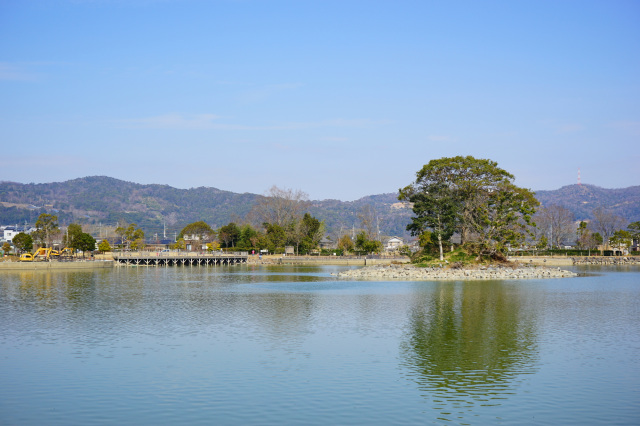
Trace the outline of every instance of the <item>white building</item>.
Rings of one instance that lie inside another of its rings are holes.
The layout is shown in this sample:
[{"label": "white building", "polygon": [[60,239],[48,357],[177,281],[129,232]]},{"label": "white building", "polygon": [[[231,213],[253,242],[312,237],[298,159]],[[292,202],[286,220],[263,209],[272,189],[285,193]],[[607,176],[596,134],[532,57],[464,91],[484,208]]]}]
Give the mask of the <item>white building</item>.
[{"label": "white building", "polygon": [[0,228],[2,231],[2,237],[3,241],[11,242],[13,238],[16,235],[22,232],[29,234],[36,228],[26,228],[22,226],[4,226]]},{"label": "white building", "polygon": [[395,251],[399,249],[403,244],[404,246],[404,241],[402,238],[393,236],[389,238],[384,241],[384,247],[386,251]]}]

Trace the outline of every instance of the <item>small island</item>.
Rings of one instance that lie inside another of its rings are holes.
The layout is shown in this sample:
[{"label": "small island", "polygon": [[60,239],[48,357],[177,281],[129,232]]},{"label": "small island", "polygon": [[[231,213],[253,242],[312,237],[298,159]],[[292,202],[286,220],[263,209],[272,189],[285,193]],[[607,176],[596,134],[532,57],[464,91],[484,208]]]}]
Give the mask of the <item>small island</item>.
[{"label": "small island", "polygon": [[501,168],[494,161],[465,156],[432,160],[416,173],[416,181],[399,190],[399,200],[410,204],[414,214],[406,229],[419,238],[421,250],[411,254],[412,265],[371,266],[338,274],[339,278],[350,278],[420,280],[476,280],[574,277],[578,275],[566,270],[520,265],[508,262],[507,255],[511,247],[522,245],[533,227],[532,216],[539,204],[530,190],[514,185],[514,176]]},{"label": "small island", "polygon": [[579,276],[576,273],[558,268],[552,268],[540,266],[526,266],[517,264],[507,265],[500,264],[477,266],[444,267],[434,266],[421,267],[408,264],[392,264],[386,265],[367,266],[363,268],[346,271],[337,274],[338,278],[343,279],[395,280],[420,281],[443,280],[488,280],[523,279],[562,278]]}]

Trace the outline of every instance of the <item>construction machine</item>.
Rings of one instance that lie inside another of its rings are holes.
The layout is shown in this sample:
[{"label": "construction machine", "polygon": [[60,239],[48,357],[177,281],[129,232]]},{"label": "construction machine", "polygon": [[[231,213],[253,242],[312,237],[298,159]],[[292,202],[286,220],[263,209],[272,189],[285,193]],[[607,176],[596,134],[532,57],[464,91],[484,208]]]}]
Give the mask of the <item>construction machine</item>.
[{"label": "construction machine", "polygon": [[21,255],[19,261],[27,262],[38,261],[46,261],[52,258],[56,258],[60,255],[57,251],[50,248],[38,248],[33,254],[29,253],[25,253]]}]

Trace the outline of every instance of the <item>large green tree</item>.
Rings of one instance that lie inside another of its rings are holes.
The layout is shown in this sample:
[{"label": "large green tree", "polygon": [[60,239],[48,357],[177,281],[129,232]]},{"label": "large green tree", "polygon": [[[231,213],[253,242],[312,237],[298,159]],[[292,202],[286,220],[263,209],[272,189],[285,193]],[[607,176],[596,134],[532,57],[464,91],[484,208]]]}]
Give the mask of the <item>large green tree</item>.
[{"label": "large green tree", "polygon": [[259,232],[255,229],[249,224],[245,224],[240,227],[239,239],[237,244],[238,248],[243,249],[248,249],[252,248],[257,247],[259,239]]},{"label": "large green tree", "polygon": [[302,251],[302,253],[308,253],[312,250],[317,248],[324,232],[324,223],[307,213],[306,212],[302,219],[297,223],[296,230],[299,237],[299,241],[298,252]]},{"label": "large green tree", "polygon": [[479,256],[502,257],[508,246],[522,242],[531,222],[531,216],[538,204],[531,191],[515,186],[512,182],[515,176],[500,168],[495,161],[484,159],[477,159],[471,156],[434,159],[417,171],[415,182],[400,190],[399,199],[412,202],[415,216],[407,227],[415,236],[429,229],[440,242],[444,241],[456,232],[460,234],[462,243],[473,249]]},{"label": "large green tree", "polygon": [[486,159],[477,159],[471,156],[457,156],[432,160],[421,168],[416,175],[416,182],[400,190],[400,200],[407,200],[413,193],[420,192],[425,193],[431,185],[436,184],[446,186],[458,204],[457,223],[457,230],[461,235],[463,243],[469,238],[474,228],[473,222],[477,213],[477,209],[483,205],[484,194],[496,189],[500,184],[513,181],[514,176],[499,167],[496,162]]},{"label": "large green tree", "polygon": [[[443,243],[450,239],[456,229],[459,207],[456,198],[456,194],[445,183],[439,182],[434,182],[424,186],[421,191],[416,191],[409,194],[404,198],[413,203],[413,211],[416,216],[406,228],[415,236],[422,235],[427,229],[431,229],[431,234],[436,237],[438,244],[440,261],[444,259],[443,250]],[[401,193],[401,198],[406,196]]]},{"label": "large green tree", "polygon": [[90,234],[86,233],[82,233],[77,237],[77,241],[78,249],[82,251],[84,258],[85,252],[93,252],[96,248],[96,241]]},{"label": "large green tree", "polygon": [[355,247],[356,251],[367,254],[374,253],[378,253],[382,251],[383,247],[381,242],[376,240],[370,239],[368,237],[366,231],[360,231],[356,236]]},{"label": "large green tree", "polygon": [[493,258],[503,258],[510,247],[520,245],[524,242],[526,235],[531,234],[530,230],[533,225],[531,218],[539,204],[530,190],[515,186],[508,181],[499,185],[494,189],[483,195],[484,202],[478,205],[478,210],[470,217],[473,219],[472,224],[473,237],[469,242],[475,249],[476,253],[480,256],[487,256]]},{"label": "large green tree", "polygon": [[277,248],[283,248],[287,241],[287,234],[285,230],[280,225],[276,224],[265,223],[263,225],[266,231],[265,234],[264,242],[269,250],[270,252],[274,252]]},{"label": "large green tree", "polygon": [[32,237],[28,234],[21,232],[14,236],[12,240],[13,244],[22,252],[27,252],[32,250],[33,246],[33,241]]},{"label": "large green tree", "polygon": [[66,246],[71,248],[75,250],[81,250],[80,248],[81,242],[80,237],[83,233],[81,225],[73,223],[67,227],[67,231],[63,237],[63,244]]},{"label": "large green tree", "polygon": [[234,247],[238,241],[240,237],[240,229],[236,223],[232,222],[222,227],[218,230],[218,238],[222,246],[226,248]]}]

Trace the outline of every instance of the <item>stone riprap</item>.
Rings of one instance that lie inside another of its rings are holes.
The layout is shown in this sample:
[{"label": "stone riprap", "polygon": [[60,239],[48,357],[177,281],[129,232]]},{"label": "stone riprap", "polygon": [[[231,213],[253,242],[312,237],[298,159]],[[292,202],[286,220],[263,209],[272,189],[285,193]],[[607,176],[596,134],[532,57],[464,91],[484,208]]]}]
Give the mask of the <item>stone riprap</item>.
[{"label": "stone riprap", "polygon": [[576,273],[558,268],[552,268],[537,266],[508,267],[494,266],[479,267],[471,269],[457,268],[443,268],[435,267],[423,268],[410,265],[389,265],[387,266],[371,266],[346,271],[336,274],[341,279],[358,279],[428,281],[435,280],[487,280],[520,279],[561,278],[578,276]]},{"label": "stone riprap", "polygon": [[582,257],[578,258],[572,258],[573,265],[633,265],[640,264],[640,257]]}]

